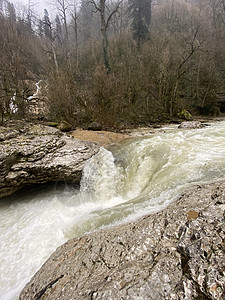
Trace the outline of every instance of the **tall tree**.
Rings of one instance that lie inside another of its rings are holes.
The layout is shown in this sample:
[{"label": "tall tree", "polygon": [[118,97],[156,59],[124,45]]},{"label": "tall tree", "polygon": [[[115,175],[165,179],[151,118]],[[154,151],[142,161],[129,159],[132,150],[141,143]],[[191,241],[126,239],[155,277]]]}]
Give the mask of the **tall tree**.
[{"label": "tall tree", "polygon": [[47,10],[48,9],[44,9],[43,25],[44,34],[47,38],[51,38],[51,23],[49,18],[49,14]]},{"label": "tall tree", "polygon": [[55,0],[56,6],[57,6],[58,14],[61,20],[63,27],[64,30],[63,35],[63,41],[65,56],[66,60],[68,59],[69,53],[69,32],[68,27],[67,14],[70,4],[68,0]]},{"label": "tall tree", "polygon": [[54,63],[57,74],[58,72],[58,62],[55,47],[55,42],[54,44],[55,38],[55,37],[53,33],[53,30],[51,21],[50,21],[48,12],[45,8],[44,12],[44,16],[43,20],[44,26],[44,33],[48,41],[50,41],[50,49],[52,50],[48,51],[51,53]]},{"label": "tall tree", "polygon": [[129,5],[128,9],[130,13],[132,20],[131,26],[133,37],[137,42],[137,46],[139,50],[140,48],[141,43],[149,39],[150,39],[150,30],[149,28],[151,20],[151,4],[152,0],[129,0]]},{"label": "tall tree", "polygon": [[35,20],[34,11],[33,9],[35,5],[32,0],[28,0],[28,6],[27,19],[27,23],[29,31],[32,32],[32,24],[34,18]]},{"label": "tall tree", "polygon": [[56,36],[57,42],[61,44],[62,42],[62,26],[60,20],[59,15],[56,15],[55,21],[56,29],[55,27],[56,32]]},{"label": "tall tree", "polygon": [[16,13],[15,8],[13,4],[14,3],[7,2],[7,11],[8,19],[9,19],[11,26],[14,22],[15,25],[16,21]]},{"label": "tall tree", "polygon": [[107,70],[107,72],[110,72],[110,68],[108,54],[108,33],[107,33],[111,18],[112,18],[114,14],[118,12],[119,7],[123,0],[118,1],[112,9],[110,11],[106,3],[106,0],[99,0],[98,2],[94,0],[89,1],[93,4],[97,12],[99,12],[100,16],[101,24],[101,30],[102,40],[103,54],[104,64]]},{"label": "tall tree", "polygon": [[43,20],[39,19],[38,24],[38,34],[41,38],[44,34],[44,25]]},{"label": "tall tree", "polygon": [[78,21],[77,4],[75,0],[74,0],[73,7],[73,11],[71,15],[73,20],[73,24],[72,26],[74,30],[75,44],[75,56],[76,66],[78,66]]}]

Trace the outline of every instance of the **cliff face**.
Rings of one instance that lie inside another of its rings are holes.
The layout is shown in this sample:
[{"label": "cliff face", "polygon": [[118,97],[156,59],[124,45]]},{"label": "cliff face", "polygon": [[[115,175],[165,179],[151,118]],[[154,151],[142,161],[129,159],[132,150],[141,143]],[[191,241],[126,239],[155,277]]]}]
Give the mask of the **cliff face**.
[{"label": "cliff face", "polygon": [[22,122],[18,122],[11,124],[9,123],[7,127],[0,127],[0,197],[6,196],[29,184],[36,184],[51,181],[65,181],[77,184],[80,180],[82,171],[85,161],[91,157],[99,151],[99,147],[97,144],[76,140],[63,134],[59,130],[47,126],[31,124]]},{"label": "cliff face", "polygon": [[200,185],[184,193],[169,206],[165,209],[155,214],[146,216],[134,222],[88,234],[78,238],[72,239],[57,249],[21,292],[20,299],[50,299],[54,300],[89,299],[109,300],[124,299],[175,299],[225,299],[225,182],[219,182],[211,184]]}]

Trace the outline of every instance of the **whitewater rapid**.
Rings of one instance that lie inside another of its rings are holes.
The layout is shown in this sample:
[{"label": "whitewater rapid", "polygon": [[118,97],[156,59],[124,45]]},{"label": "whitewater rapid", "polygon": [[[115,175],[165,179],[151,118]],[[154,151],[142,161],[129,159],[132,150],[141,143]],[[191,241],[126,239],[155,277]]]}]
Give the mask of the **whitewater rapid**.
[{"label": "whitewater rapid", "polygon": [[47,185],[25,190],[14,195],[0,200],[0,262],[0,300],[6,300],[17,299],[20,292],[26,283],[56,248],[70,238],[107,226],[133,220],[143,215],[155,212],[167,206],[179,193],[195,184],[223,178],[225,173],[225,120],[200,129],[192,130],[180,130],[175,126],[168,126],[153,134],[129,139],[118,145],[114,145],[108,150],[101,148],[99,153],[86,163],[81,181],[80,188],[61,184]]}]

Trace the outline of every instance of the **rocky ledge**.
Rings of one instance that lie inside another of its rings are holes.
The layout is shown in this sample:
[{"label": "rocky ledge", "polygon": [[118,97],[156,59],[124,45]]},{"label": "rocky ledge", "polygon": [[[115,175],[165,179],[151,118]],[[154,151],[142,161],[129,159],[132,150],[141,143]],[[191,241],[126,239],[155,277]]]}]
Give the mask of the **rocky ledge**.
[{"label": "rocky ledge", "polygon": [[82,171],[85,161],[91,157],[99,151],[99,145],[88,142],[83,142],[67,136],[57,129],[46,126],[22,122],[10,123],[6,127],[0,126],[0,197],[9,195],[27,185],[43,183],[50,181],[66,181],[72,183],[79,183]]},{"label": "rocky ledge", "polygon": [[211,184],[199,185],[183,194],[175,201],[165,209],[155,214],[146,216],[134,222],[88,234],[78,238],[72,239],[57,249],[26,286],[20,296],[20,300],[37,299],[53,300],[90,299],[108,300],[131,299],[135,300],[140,299],[176,299],[225,299],[225,181]]}]

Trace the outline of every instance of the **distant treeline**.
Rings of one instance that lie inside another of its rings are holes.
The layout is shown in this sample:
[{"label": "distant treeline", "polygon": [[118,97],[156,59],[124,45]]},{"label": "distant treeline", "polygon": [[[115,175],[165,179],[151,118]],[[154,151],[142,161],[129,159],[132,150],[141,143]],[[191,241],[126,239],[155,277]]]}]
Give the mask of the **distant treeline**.
[{"label": "distant treeline", "polygon": [[219,115],[219,109],[216,100],[216,94],[225,92],[225,0],[119,0],[51,0],[56,12],[56,16],[50,16],[49,9],[45,9],[41,19],[36,16],[35,7],[30,0],[27,8],[16,8],[11,1],[0,0],[0,110],[2,121],[11,114],[10,104],[13,100],[18,109],[13,116],[26,117],[27,98],[31,94],[30,81],[37,81],[41,78],[46,84],[46,99],[49,110],[47,118],[53,121],[66,120],[74,126],[87,124],[94,121],[106,126],[118,126],[125,123],[153,122],[176,117],[185,109],[194,114],[202,114]]}]

